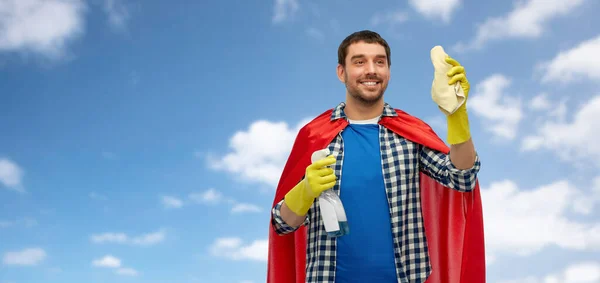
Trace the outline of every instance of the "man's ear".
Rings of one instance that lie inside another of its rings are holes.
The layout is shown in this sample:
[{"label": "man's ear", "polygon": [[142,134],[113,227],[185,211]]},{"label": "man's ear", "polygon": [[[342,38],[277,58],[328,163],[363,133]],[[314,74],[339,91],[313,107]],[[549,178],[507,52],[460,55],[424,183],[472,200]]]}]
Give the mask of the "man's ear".
[{"label": "man's ear", "polygon": [[345,83],[345,71],[344,67],[340,64],[338,64],[336,72],[339,80],[343,83]]}]

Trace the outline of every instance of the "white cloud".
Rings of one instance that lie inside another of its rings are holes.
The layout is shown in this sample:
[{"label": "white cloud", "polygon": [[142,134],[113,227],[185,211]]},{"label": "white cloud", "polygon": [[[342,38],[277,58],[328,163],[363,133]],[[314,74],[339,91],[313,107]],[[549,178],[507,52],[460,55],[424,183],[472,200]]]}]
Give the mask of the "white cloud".
[{"label": "white cloud", "polygon": [[100,267],[117,268],[121,266],[121,260],[111,255],[107,255],[99,259],[93,260],[92,265],[96,267]]},{"label": "white cloud", "polygon": [[92,235],[90,238],[93,243],[123,243],[127,242],[128,236],[124,233],[102,233],[104,234],[100,234]]},{"label": "white cloud", "polygon": [[[256,205],[248,203],[241,203],[232,198],[225,197],[222,193],[213,188],[211,188],[203,192],[198,192],[188,194],[188,201],[191,203],[197,204],[214,205],[224,203],[231,205],[231,213],[237,214],[244,213],[251,213],[263,211],[260,207]],[[163,205],[180,208],[184,205],[184,201],[174,197],[170,197],[173,198],[166,201],[173,204],[165,204],[166,199],[163,199]]]},{"label": "white cloud", "polygon": [[573,208],[574,212],[585,214],[591,214],[597,204],[600,204],[600,176],[592,179],[589,192],[576,198],[573,203],[574,207]]},{"label": "white cloud", "polygon": [[473,113],[483,118],[486,125],[485,130],[490,132],[498,137],[510,140],[515,139],[519,124],[523,117],[521,100],[508,94],[506,90],[511,84],[511,80],[504,76],[499,74],[494,74],[485,79],[474,87],[470,92],[467,104],[467,108]]},{"label": "white cloud", "polygon": [[551,282],[546,282],[540,281],[541,279],[532,276],[528,276],[528,277],[517,279],[508,280],[504,280],[497,283],[549,283]]},{"label": "white cloud", "polygon": [[165,240],[165,232],[161,230],[153,233],[146,234],[136,237],[132,238],[131,242],[135,245],[148,246],[157,244]]},{"label": "white cloud", "polygon": [[46,258],[47,254],[43,249],[39,248],[29,248],[19,251],[13,251],[4,253],[3,262],[6,265],[27,265],[29,266],[38,264]]},{"label": "white cloud", "polygon": [[231,212],[234,213],[256,212],[260,212],[261,210],[261,208],[256,205],[244,203],[237,203],[232,207]]},{"label": "white cloud", "polygon": [[548,99],[548,95],[545,93],[541,93],[531,99],[529,105],[528,105],[531,110],[547,110],[551,107],[551,103]]},{"label": "white cloud", "polygon": [[125,28],[126,22],[129,17],[129,13],[126,7],[123,5],[122,0],[104,0],[104,10],[108,17],[109,23],[112,28],[116,30],[121,30]]},{"label": "white cloud", "polygon": [[197,203],[213,204],[217,204],[218,203],[223,199],[223,195],[215,189],[211,188],[201,193],[192,193],[188,195],[189,199]]},{"label": "white cloud", "polygon": [[559,273],[553,273],[549,274],[543,278],[540,278],[532,276],[520,279],[500,281],[499,283],[595,283],[600,282],[600,262],[587,261],[589,262],[580,262],[570,265]]},{"label": "white cloud", "polygon": [[[567,113],[567,105],[568,97],[562,97],[560,101],[556,100],[550,100],[548,93],[540,93],[532,98],[528,103],[528,107],[531,113],[537,112],[538,115],[533,122],[533,127],[539,127],[543,124],[550,119],[554,119],[556,121],[564,121],[566,117]],[[532,139],[528,142],[534,142]]]},{"label": "white cloud", "polygon": [[[594,206],[600,204],[600,197],[593,203],[586,203],[587,207],[578,207],[589,198],[590,192],[577,189],[567,181],[559,181],[530,190],[522,190],[512,181],[506,180],[499,182],[492,183],[489,188],[482,188],[482,200],[484,208],[484,218],[486,223],[493,223],[493,225],[485,225],[486,243],[486,250],[489,256],[496,258],[503,254],[526,256],[534,254],[546,247],[554,245],[561,248],[582,251],[600,250],[600,222],[592,223],[586,223],[574,221],[568,218],[569,212],[589,214]],[[596,186],[600,191],[600,181]]]},{"label": "white cloud", "polygon": [[293,128],[284,122],[273,122],[262,120],[257,121],[251,124],[249,129],[235,133],[230,140],[229,145],[232,151],[221,158],[208,157],[209,165],[214,169],[230,172],[244,180],[257,182],[265,184],[275,188],[299,129],[311,120],[305,119]]},{"label": "white cloud", "polygon": [[567,15],[583,4],[584,0],[528,0],[526,1],[515,1],[512,10],[507,14],[502,16],[489,18],[482,24],[478,24],[476,36],[471,42],[466,44],[461,42],[454,46],[454,51],[463,51],[471,49],[481,49],[487,42],[512,38],[536,38],[542,35],[548,27],[549,22],[559,17]]},{"label": "white cloud", "polygon": [[600,282],[600,263],[596,262],[583,262],[569,266],[563,273],[561,277],[559,274],[557,281],[562,282],[569,283]]},{"label": "white cloud", "polygon": [[268,256],[268,240],[256,240],[248,245],[243,245],[241,238],[217,238],[209,249],[213,256],[222,257],[234,260],[241,260],[266,261]]},{"label": "white cloud", "polygon": [[114,269],[116,274],[120,275],[131,276],[136,276],[140,273],[138,271],[132,268],[128,267],[122,267],[122,263],[121,259],[111,255],[107,255],[103,257],[92,261],[92,265],[95,267],[104,268]]},{"label": "white cloud", "polygon": [[291,17],[298,11],[299,7],[298,1],[296,0],[275,0],[274,13],[273,17],[272,19],[273,23],[279,23],[284,21]]},{"label": "white cloud", "polygon": [[22,187],[22,180],[24,173],[22,169],[14,162],[6,158],[0,158],[0,184],[8,188],[19,192],[23,192],[24,190]]},{"label": "white cloud", "polygon": [[130,237],[124,233],[111,233],[111,232],[100,234],[91,235],[90,239],[92,243],[101,244],[105,243],[128,244],[138,245],[143,246],[147,246],[157,244],[165,240],[166,233],[162,230],[156,232],[145,234],[138,236],[134,237]]},{"label": "white cloud", "polygon": [[12,227],[16,225],[18,225],[29,228],[37,225],[38,224],[36,219],[27,217],[24,217],[13,221],[1,220],[0,221],[0,228],[7,228]]},{"label": "white cloud", "polygon": [[83,13],[85,12],[85,4],[79,0],[5,0],[0,3],[0,51],[21,51],[32,52],[44,55],[48,57],[53,58],[63,55],[67,43],[83,33],[84,25]]},{"label": "white cloud", "polygon": [[162,196],[161,199],[162,203],[165,208],[181,208],[183,205],[183,201],[180,199],[175,197],[169,196]]},{"label": "white cloud", "polygon": [[120,268],[116,270],[116,273],[120,275],[132,276],[136,276],[138,275],[138,271],[132,268]]},{"label": "white cloud", "polygon": [[439,20],[445,23],[451,22],[450,21],[453,13],[459,8],[461,4],[461,0],[410,0],[409,3],[414,9],[425,17],[432,20]]},{"label": "white cloud", "polygon": [[600,80],[600,54],[597,53],[600,48],[600,34],[594,38],[582,42],[578,45],[568,50],[560,52],[551,60],[540,64],[539,69],[543,70],[544,74],[542,78],[542,82],[551,82],[568,83],[582,80],[584,78],[594,81]]},{"label": "white cloud", "polygon": [[525,151],[544,149],[550,150],[564,160],[571,161],[589,161],[593,164],[600,165],[600,143],[587,141],[596,141],[600,139],[600,95],[597,95],[578,108],[573,116],[572,121],[566,121],[550,119],[546,120],[543,124],[537,127],[537,132],[527,136],[523,140],[521,148]]}]

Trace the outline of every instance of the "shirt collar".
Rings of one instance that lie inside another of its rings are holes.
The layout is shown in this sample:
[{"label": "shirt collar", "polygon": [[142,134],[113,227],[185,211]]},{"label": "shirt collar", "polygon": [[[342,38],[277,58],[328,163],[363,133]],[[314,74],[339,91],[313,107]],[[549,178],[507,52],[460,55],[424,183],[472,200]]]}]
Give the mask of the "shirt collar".
[{"label": "shirt collar", "polygon": [[[343,118],[344,119],[348,120],[348,119],[344,112],[344,107],[345,109],[346,103],[342,102],[336,106],[333,110],[331,114],[331,118],[330,118],[332,121]],[[382,117],[387,116],[397,116],[397,112],[387,103],[384,103],[384,108],[382,113]]]}]

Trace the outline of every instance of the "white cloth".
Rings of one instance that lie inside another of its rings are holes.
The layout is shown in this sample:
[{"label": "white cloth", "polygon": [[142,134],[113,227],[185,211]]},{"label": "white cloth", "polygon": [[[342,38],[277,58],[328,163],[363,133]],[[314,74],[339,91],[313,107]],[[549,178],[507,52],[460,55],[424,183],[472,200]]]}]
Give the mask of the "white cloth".
[{"label": "white cloth", "polygon": [[449,115],[455,112],[466,100],[464,92],[458,81],[453,85],[447,85],[451,77],[446,76],[453,66],[445,61],[447,55],[442,47],[438,45],[432,48],[430,54],[431,59],[434,69],[434,78],[432,84],[431,93],[433,101],[438,105],[440,109],[445,115]]}]

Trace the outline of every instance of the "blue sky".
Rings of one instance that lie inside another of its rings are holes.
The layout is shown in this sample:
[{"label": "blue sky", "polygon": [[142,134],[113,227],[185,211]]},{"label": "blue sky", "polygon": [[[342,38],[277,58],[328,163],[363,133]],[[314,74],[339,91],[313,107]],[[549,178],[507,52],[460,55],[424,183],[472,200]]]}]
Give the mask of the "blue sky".
[{"label": "blue sky", "polygon": [[336,78],[337,46],[351,32],[371,28],[388,40],[392,49],[392,77],[385,101],[430,123],[442,138],[446,136],[443,115],[432,102],[430,92],[433,73],[429,50],[438,44],[465,66],[472,88],[468,105],[474,142],[483,162],[480,177],[484,203],[488,260],[488,282],[511,283],[600,282],[600,254],[600,128],[600,55],[600,21],[594,17],[600,3],[592,0],[498,1],[492,4],[473,1],[299,1],[188,1],[180,6],[162,1],[116,0],[0,0],[0,283],[53,282],[265,282],[269,209],[280,172],[298,129],[309,119],[344,100],[345,88]]}]

